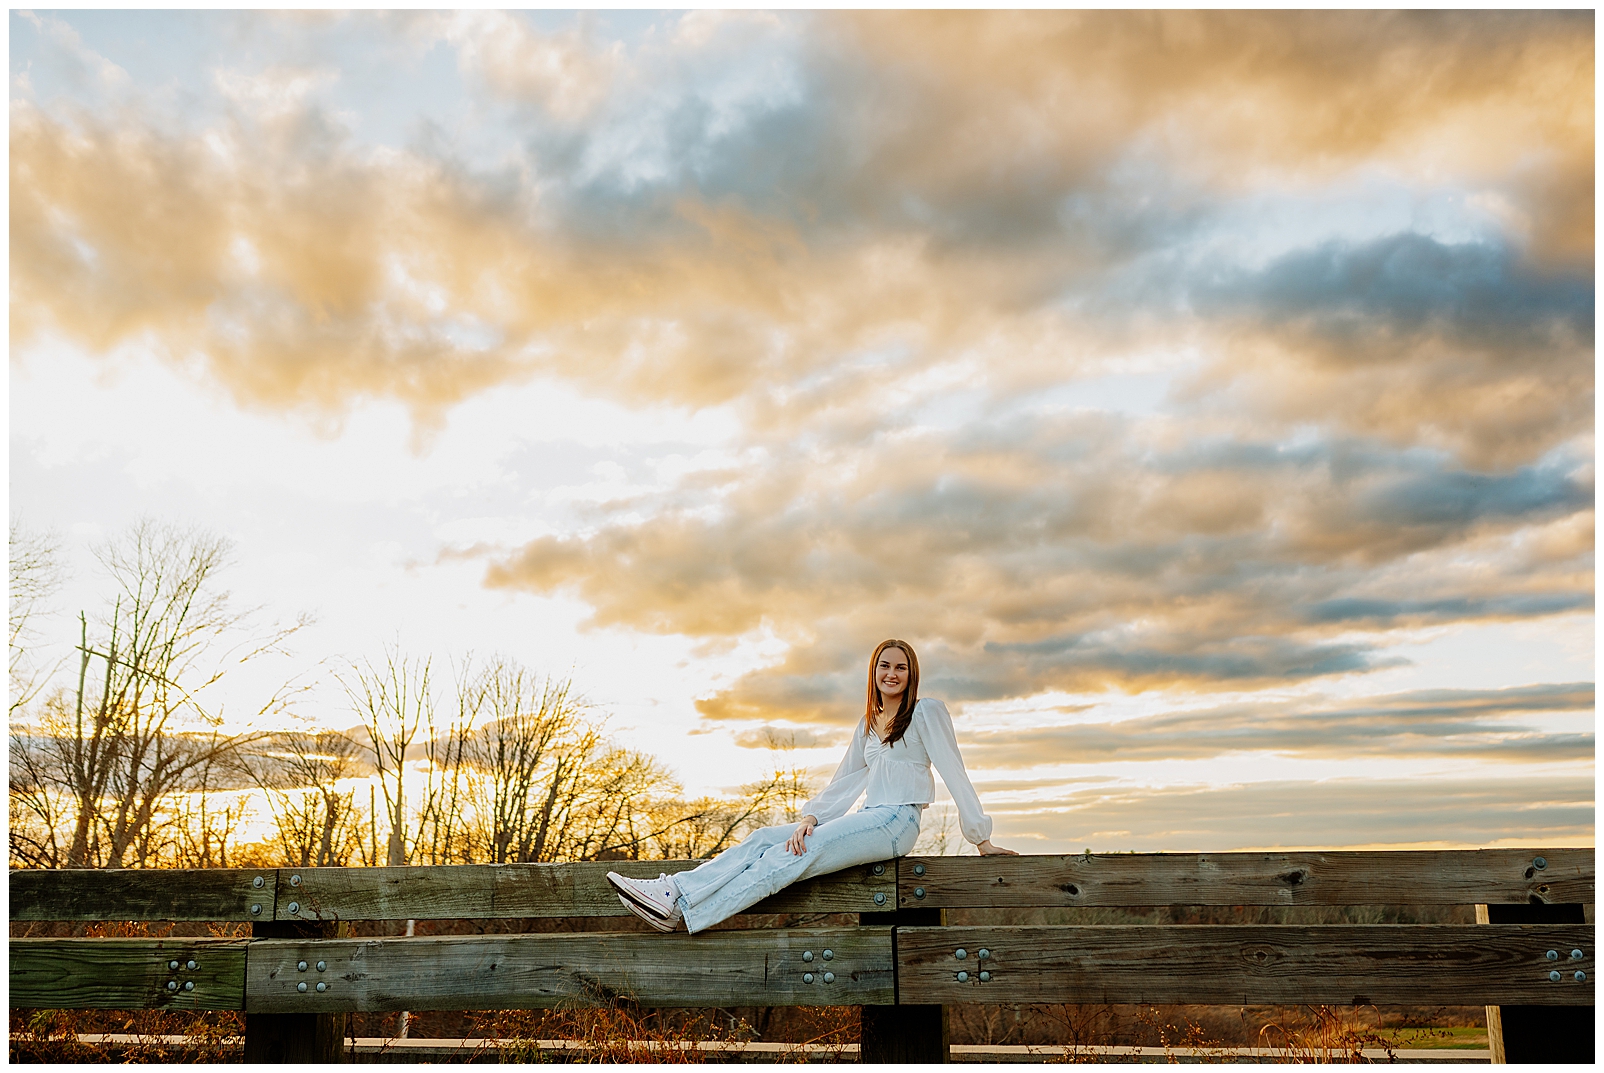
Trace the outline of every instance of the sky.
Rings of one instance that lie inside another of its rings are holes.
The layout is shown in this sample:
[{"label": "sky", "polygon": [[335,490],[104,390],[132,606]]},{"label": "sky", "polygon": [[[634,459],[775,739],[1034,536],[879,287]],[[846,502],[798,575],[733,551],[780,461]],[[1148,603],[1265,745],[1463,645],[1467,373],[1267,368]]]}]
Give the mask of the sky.
[{"label": "sky", "polygon": [[868,655],[887,636],[917,647],[923,695],[945,698],[999,843],[1026,852],[1594,844],[1593,13],[1401,12],[11,12],[10,516],[59,539],[70,576],[41,625],[43,657],[66,654],[80,608],[96,614],[109,592],[91,551],[142,517],[214,531],[234,542],[227,586],[265,622],[312,618],[283,654],[233,675],[225,704],[249,713],[275,680],[306,682],[294,716],[336,728],[353,724],[332,670],[393,648],[450,662],[499,652],[575,683],[623,743],[658,755],[693,793],[730,791],[773,766],[772,739],[827,776],[862,710]]}]

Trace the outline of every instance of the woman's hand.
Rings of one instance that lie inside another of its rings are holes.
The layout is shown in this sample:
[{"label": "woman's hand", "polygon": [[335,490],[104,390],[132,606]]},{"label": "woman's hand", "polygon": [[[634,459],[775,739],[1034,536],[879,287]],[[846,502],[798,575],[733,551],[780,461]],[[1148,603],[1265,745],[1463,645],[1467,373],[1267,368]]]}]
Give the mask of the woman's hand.
[{"label": "woman's hand", "polygon": [[981,855],[987,856],[994,855],[1020,855],[1015,851],[996,846],[988,839],[979,844],[977,847]]},{"label": "woman's hand", "polygon": [[817,823],[816,818],[811,815],[806,815],[799,822],[786,844],[790,852],[795,855],[803,855],[806,851],[805,840],[806,836],[812,833]]}]

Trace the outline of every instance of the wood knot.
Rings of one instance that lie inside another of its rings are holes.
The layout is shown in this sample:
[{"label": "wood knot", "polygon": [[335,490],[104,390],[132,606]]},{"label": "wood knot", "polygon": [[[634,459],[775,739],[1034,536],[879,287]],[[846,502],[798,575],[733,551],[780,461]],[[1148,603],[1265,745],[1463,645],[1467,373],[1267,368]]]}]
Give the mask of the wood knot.
[{"label": "wood knot", "polygon": [[1306,872],[1299,870],[1296,870],[1280,875],[1277,878],[1282,884],[1290,886],[1299,886],[1306,880]]},{"label": "wood knot", "polygon": [[1072,896],[1078,896],[1079,892],[1079,887],[1072,883],[1067,883],[1059,886],[1058,889]]}]

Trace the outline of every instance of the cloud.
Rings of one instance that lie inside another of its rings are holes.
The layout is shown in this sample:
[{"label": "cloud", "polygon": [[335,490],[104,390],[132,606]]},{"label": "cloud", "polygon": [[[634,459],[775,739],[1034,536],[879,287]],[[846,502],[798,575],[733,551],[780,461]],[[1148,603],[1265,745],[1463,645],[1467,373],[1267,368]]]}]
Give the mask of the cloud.
[{"label": "cloud", "polygon": [[1435,690],[1369,698],[1362,704],[1250,703],[1107,722],[965,733],[965,758],[982,769],[1035,767],[1045,763],[1089,763],[1167,759],[1202,759],[1254,751],[1321,759],[1367,757],[1462,757],[1507,764],[1589,762],[1595,749],[1592,732],[1543,730],[1531,724],[1532,717],[1562,714],[1589,716],[1595,703],[1593,683],[1569,683],[1491,690]]}]

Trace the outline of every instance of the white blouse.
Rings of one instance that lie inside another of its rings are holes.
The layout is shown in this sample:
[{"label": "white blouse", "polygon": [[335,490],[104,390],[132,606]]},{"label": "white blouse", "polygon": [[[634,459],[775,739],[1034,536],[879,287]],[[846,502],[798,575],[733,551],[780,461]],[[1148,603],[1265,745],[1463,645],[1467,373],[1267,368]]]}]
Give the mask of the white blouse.
[{"label": "white blouse", "polygon": [[868,730],[865,719],[859,721],[844,758],[827,787],[800,810],[822,824],[845,815],[861,793],[868,791],[863,806],[912,804],[926,807],[934,797],[933,762],[958,808],[961,831],[967,840],[977,845],[989,839],[993,828],[965,771],[951,718],[944,702],[927,698],[917,701],[909,727],[897,742],[888,746]]}]

